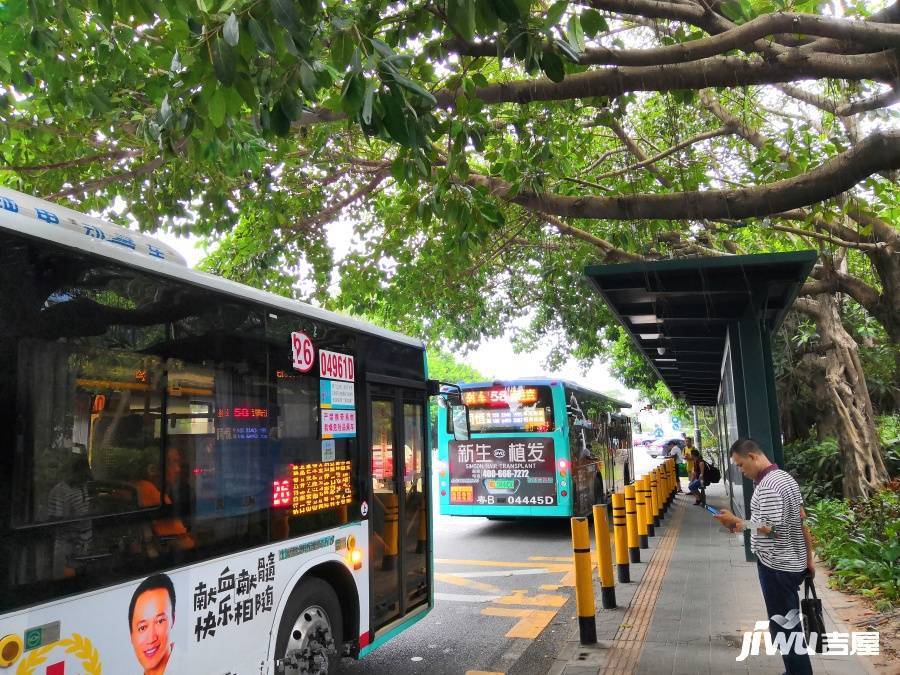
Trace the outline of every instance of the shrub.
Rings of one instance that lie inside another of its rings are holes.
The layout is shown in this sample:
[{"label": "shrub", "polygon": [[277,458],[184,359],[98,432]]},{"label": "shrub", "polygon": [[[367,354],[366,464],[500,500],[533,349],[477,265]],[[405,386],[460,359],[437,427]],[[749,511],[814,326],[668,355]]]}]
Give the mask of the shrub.
[{"label": "shrub", "polygon": [[784,448],[785,470],[792,474],[799,483],[806,503],[811,504],[825,498],[838,499],[842,496],[842,483],[843,475],[837,442],[834,438],[827,438],[820,442],[811,437],[786,444]]},{"label": "shrub", "polygon": [[853,590],[873,599],[880,607],[893,606],[900,602],[900,493],[900,482],[895,481],[890,487],[862,500],[822,499],[808,509],[810,516],[810,527],[819,554],[834,570],[832,577],[837,587]]}]

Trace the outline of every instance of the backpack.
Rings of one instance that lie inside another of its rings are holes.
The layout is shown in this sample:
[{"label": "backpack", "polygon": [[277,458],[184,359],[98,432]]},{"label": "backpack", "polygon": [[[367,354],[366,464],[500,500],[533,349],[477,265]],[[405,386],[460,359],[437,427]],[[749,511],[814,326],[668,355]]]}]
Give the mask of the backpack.
[{"label": "backpack", "polygon": [[721,479],[721,474],[718,468],[710,462],[706,461],[706,469],[704,473],[704,484],[709,485],[713,483],[718,483]]}]

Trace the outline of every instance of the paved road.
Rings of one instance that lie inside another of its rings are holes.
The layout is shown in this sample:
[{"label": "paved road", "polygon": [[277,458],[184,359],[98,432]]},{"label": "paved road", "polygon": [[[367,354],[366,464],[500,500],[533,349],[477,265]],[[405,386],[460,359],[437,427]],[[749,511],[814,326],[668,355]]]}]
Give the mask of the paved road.
[{"label": "paved road", "polygon": [[[435,608],[426,618],[358,663],[345,659],[341,672],[371,675],[404,675],[408,674],[459,675],[470,673],[514,673],[518,675],[544,675],[572,629],[574,589],[569,571],[571,567],[571,543],[567,520],[495,522],[480,518],[466,518],[435,515]],[[644,452],[635,450],[635,461],[639,475],[655,464]]]}]

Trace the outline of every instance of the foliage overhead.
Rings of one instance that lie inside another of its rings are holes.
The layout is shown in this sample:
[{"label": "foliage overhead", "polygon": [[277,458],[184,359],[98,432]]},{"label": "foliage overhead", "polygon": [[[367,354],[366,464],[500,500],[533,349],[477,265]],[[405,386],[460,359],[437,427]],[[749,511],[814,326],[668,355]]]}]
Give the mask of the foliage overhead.
[{"label": "foliage overhead", "polygon": [[[610,354],[632,387],[655,388],[653,372],[636,359],[612,317],[580,278],[586,263],[817,247],[822,257],[800,307],[813,322],[822,322],[817,293],[845,293],[882,326],[890,346],[882,379],[895,386],[900,314],[898,195],[900,69],[900,5],[866,0],[857,3],[767,0],[410,0],[403,2],[337,0],[11,0],[0,7],[0,182],[50,199],[75,201],[81,209],[109,208],[118,198],[143,229],[169,227],[219,243],[208,269],[255,285],[365,315],[406,331],[460,345],[513,330],[520,346],[549,340],[556,359]],[[353,241],[335,251],[326,226],[337,220],[353,223]]]}]

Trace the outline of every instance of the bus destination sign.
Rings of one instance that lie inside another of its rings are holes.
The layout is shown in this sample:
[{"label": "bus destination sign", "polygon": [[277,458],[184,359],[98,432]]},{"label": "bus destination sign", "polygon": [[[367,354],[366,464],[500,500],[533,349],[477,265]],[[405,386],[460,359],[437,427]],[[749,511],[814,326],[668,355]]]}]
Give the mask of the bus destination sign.
[{"label": "bus destination sign", "polygon": [[451,504],[530,506],[551,506],[556,504],[555,458],[552,438],[498,438],[477,439],[464,442],[451,441],[449,445],[449,464]]}]

